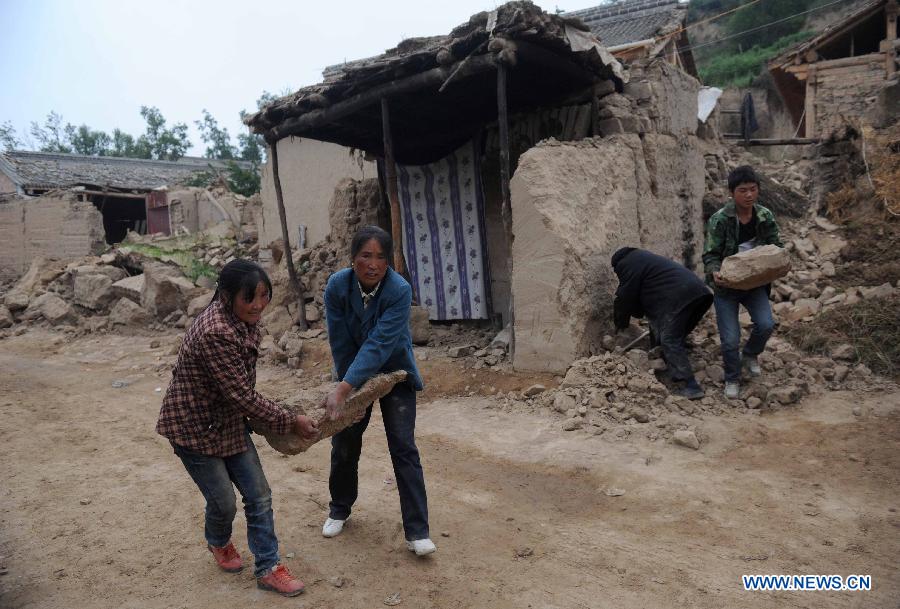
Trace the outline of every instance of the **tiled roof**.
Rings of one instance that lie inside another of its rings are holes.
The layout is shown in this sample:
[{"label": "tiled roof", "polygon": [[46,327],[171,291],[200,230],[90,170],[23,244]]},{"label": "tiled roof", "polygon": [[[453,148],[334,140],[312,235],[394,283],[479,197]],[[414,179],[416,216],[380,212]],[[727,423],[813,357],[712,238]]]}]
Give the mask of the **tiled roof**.
[{"label": "tiled roof", "polygon": [[676,0],[630,0],[612,4],[608,4],[566,13],[565,17],[576,17],[582,20],[600,40],[605,47],[612,47],[653,38],[667,25],[683,20],[686,14],[687,4],[680,3]]},{"label": "tiled roof", "polygon": [[[177,161],[165,161],[112,157],[99,157],[60,153],[10,151],[0,155],[0,172],[4,173],[19,187],[25,189],[42,189],[64,188],[81,185],[128,190],[149,190],[186,179],[196,172],[208,170],[210,165],[220,169],[225,168],[226,162],[196,157],[185,157]],[[239,162],[241,166],[249,167],[249,163]]]}]

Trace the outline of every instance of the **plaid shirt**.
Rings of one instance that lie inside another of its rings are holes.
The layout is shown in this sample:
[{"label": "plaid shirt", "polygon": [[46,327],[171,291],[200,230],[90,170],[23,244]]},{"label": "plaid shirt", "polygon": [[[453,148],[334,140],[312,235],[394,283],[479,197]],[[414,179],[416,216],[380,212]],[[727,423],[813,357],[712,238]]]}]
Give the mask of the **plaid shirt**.
[{"label": "plaid shirt", "polygon": [[274,433],[285,434],[292,431],[295,415],[255,391],[256,372],[255,368],[261,336],[258,328],[242,322],[216,301],[198,316],[186,334],[179,352],[172,379],[162,403],[156,431],[176,444],[209,456],[225,457],[249,450],[246,416],[264,420]]}]

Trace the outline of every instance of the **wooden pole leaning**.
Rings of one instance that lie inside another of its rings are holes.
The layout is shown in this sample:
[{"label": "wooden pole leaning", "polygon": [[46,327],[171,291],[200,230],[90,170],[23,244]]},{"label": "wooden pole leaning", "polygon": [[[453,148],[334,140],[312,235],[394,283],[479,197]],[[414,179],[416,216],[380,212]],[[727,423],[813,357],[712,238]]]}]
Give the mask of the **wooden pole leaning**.
[{"label": "wooden pole leaning", "polygon": [[[501,208],[501,215],[509,248],[509,254],[507,258],[507,268],[511,283],[513,271],[513,242],[514,238],[512,226],[511,209],[510,176],[510,157],[507,94],[507,67],[502,61],[498,61],[497,66],[498,131],[500,152],[500,175],[502,201]],[[508,309],[508,320],[510,332],[510,357],[514,354],[515,344],[514,321],[514,295],[510,290]]]},{"label": "wooden pole leaning", "polygon": [[394,244],[393,263],[395,271],[406,276],[402,251],[402,228],[396,166],[394,158],[390,120],[389,104],[387,98],[381,97],[381,104],[384,152],[384,160],[386,187],[391,209],[391,231]]},{"label": "wooden pole leaning", "polygon": [[298,302],[298,313],[295,323],[303,330],[308,330],[308,325],[305,309],[305,299],[301,285],[294,266],[285,211],[281,181],[280,180],[277,147],[277,141],[269,141],[269,145],[271,164],[277,204],[280,219],[284,249],[290,284]]}]

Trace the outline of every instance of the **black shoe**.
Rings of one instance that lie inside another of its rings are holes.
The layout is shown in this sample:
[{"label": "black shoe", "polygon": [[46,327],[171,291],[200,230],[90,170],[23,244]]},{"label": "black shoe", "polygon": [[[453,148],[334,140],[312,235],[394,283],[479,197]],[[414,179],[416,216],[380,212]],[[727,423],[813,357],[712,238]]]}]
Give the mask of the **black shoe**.
[{"label": "black shoe", "polygon": [[686,383],[684,387],[674,392],[678,396],[686,398],[690,400],[696,400],[705,397],[705,392],[701,386],[696,382],[698,381],[692,379]]}]

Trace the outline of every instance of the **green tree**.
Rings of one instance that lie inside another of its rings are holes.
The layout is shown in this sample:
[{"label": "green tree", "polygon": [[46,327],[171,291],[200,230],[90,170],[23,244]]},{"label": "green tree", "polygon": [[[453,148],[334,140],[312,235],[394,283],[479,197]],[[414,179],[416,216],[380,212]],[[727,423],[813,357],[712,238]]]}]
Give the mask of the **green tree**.
[{"label": "green tree", "polygon": [[138,149],[135,139],[132,135],[124,132],[117,128],[115,128],[112,133],[111,140],[108,151],[109,156],[136,158],[149,158],[149,151],[143,151]]},{"label": "green tree", "polygon": [[238,152],[232,144],[230,135],[227,128],[220,127],[215,118],[205,109],[203,109],[203,119],[195,122],[201,134],[201,139],[208,145],[205,152],[206,158],[225,160],[232,160],[236,158]]},{"label": "green tree", "polygon": [[0,124],[0,149],[7,151],[12,151],[19,147],[20,143],[16,135],[16,132],[10,121],[6,121]]},{"label": "green tree", "polygon": [[112,140],[108,134],[102,131],[93,130],[84,124],[76,128],[74,125],[67,124],[65,128],[65,135],[68,145],[74,153],[95,156],[105,156],[110,154],[110,145]]},{"label": "green tree", "polygon": [[734,12],[727,20],[725,28],[726,34],[736,37],[728,42],[732,48],[748,48],[754,46],[765,47],[777,41],[781,38],[802,29],[805,19],[804,15],[778,23],[776,22],[804,11],[809,7],[811,0],[763,0],[755,4]]},{"label": "green tree", "polygon": [[[249,161],[258,164],[264,162],[265,144],[261,135],[247,132],[239,134],[237,138],[238,142],[239,159]],[[248,113],[243,109],[240,113],[240,118],[242,122]]]},{"label": "green tree", "polygon": [[141,158],[151,158],[159,160],[177,160],[182,157],[191,146],[188,136],[188,126],[183,123],[176,123],[171,128],[167,128],[165,120],[158,108],[154,107],[141,106],[140,113],[147,123],[146,132],[137,139],[135,146],[137,156]]},{"label": "green tree", "polygon": [[63,124],[63,117],[52,111],[47,115],[43,127],[36,122],[32,121],[30,130],[31,134],[37,141],[39,146],[39,150],[43,152],[59,152],[68,153],[72,151],[68,143],[66,128]]}]

